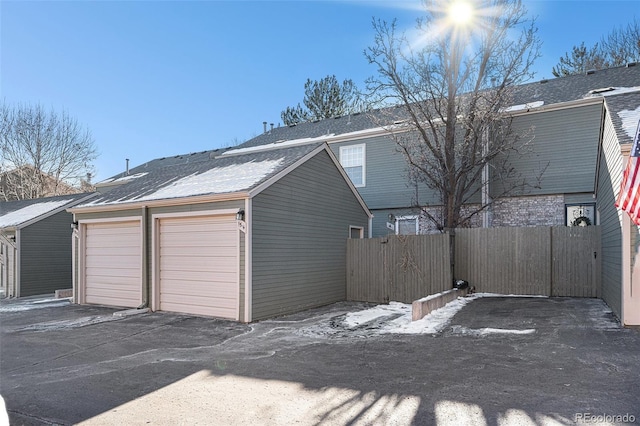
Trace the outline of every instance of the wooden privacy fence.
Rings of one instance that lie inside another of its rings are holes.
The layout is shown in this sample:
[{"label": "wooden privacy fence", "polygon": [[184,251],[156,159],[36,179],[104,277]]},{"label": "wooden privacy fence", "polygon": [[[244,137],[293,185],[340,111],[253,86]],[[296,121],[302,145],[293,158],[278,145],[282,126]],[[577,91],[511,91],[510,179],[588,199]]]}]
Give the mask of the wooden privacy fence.
[{"label": "wooden privacy fence", "polygon": [[[600,226],[562,227],[491,228],[457,229],[455,235],[455,278],[467,280],[477,291],[504,294],[528,294],[554,296],[600,297]],[[352,300],[382,303],[390,301],[408,302],[449,289],[453,282],[449,265],[449,234],[434,235],[398,236],[362,240],[354,239],[347,241],[347,299]]]},{"label": "wooden privacy fence", "polygon": [[600,260],[601,230],[600,226],[576,227],[559,226],[555,227],[497,228],[465,229],[456,230],[455,241],[455,264],[456,278],[464,279],[476,287],[476,291],[506,294],[530,294],[552,296],[600,297]]},{"label": "wooden privacy fence", "polygon": [[384,238],[368,239],[347,239],[347,300],[383,303],[394,301],[409,303],[430,294],[438,293],[451,288],[452,280],[448,259],[449,253],[449,234],[444,234],[432,235],[400,236],[392,235]]}]

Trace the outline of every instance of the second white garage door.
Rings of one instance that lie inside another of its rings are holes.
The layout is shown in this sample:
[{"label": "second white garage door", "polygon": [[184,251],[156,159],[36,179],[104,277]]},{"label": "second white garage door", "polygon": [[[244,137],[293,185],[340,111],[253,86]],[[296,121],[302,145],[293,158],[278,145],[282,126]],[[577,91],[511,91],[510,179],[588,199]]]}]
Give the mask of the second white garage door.
[{"label": "second white garage door", "polygon": [[138,307],[142,301],[142,273],[141,226],[139,220],[118,222],[90,223],[86,225],[84,269],[84,303],[129,307]]},{"label": "second white garage door", "polygon": [[158,237],[157,296],[156,308],[159,310],[236,319],[238,314],[239,280],[239,259],[237,223],[234,216],[199,216],[184,218],[159,218],[157,233]]}]

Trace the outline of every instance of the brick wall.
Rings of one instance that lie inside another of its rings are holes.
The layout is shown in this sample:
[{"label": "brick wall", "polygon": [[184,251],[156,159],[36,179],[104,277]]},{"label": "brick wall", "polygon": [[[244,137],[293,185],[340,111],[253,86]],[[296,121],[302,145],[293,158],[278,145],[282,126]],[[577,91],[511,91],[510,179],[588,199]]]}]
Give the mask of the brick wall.
[{"label": "brick wall", "polygon": [[563,195],[550,195],[546,196],[538,196],[516,197],[495,201],[491,207],[491,214],[490,223],[492,227],[535,226],[559,226],[564,225],[565,217],[565,203]]},{"label": "brick wall", "polygon": [[[563,195],[550,195],[546,196],[533,196],[515,197],[494,201],[493,205],[488,209],[490,227],[517,227],[540,226],[561,226],[565,224],[565,201]],[[419,217],[419,228],[421,234],[431,234],[440,232],[423,212]],[[482,227],[482,214],[478,214],[472,218],[467,227],[473,228]],[[424,209],[438,218],[442,213],[442,209],[438,207],[425,207]]]}]

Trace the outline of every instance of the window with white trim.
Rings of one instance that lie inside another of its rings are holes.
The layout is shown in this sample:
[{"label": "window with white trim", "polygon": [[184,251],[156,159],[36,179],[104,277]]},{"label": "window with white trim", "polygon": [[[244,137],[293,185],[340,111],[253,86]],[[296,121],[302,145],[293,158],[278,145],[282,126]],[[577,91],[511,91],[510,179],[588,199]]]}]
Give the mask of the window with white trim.
[{"label": "window with white trim", "polygon": [[417,235],[419,229],[418,216],[402,216],[402,217],[396,217],[395,230],[396,235]]},{"label": "window with white trim", "polygon": [[352,182],[356,187],[365,187],[365,144],[360,144],[358,145],[340,146],[340,163]]},{"label": "window with white trim", "polygon": [[362,227],[354,226],[350,226],[349,229],[349,238],[352,239],[360,239],[364,238],[364,228]]}]

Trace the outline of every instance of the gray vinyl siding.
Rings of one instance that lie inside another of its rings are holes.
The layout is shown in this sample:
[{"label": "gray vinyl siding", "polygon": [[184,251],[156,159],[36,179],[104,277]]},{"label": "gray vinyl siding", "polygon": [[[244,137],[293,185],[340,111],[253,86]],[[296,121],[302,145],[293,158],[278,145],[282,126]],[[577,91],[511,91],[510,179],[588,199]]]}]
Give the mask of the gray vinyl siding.
[{"label": "gray vinyl siding", "polygon": [[[594,191],[594,180],[603,107],[601,103],[590,105],[568,109],[534,113],[516,116],[513,121],[513,130],[522,135],[531,129],[528,139],[533,135],[532,151],[521,157],[511,156],[510,163],[530,185],[536,183],[536,178],[544,167],[548,165],[542,176],[540,188],[529,188],[525,193],[529,195],[566,194],[570,193]],[[505,186],[496,184],[491,192],[493,196]]]},{"label": "gray vinyl siding", "polygon": [[344,300],[346,296],[346,244],[350,225],[364,227],[364,233],[368,236],[368,217],[326,152],[322,151],[252,199],[252,301],[252,319],[257,320]]},{"label": "gray vinyl siding", "polygon": [[20,231],[20,297],[53,293],[58,289],[68,289],[72,287],[72,214],[63,211],[27,226]]},{"label": "gray vinyl siding", "polygon": [[336,143],[329,145],[339,160],[340,158],[340,146],[366,144],[365,186],[356,188],[370,209],[395,208],[404,208],[414,206],[417,199],[422,204],[432,204],[437,201],[432,197],[426,198],[427,191],[421,190],[417,198],[415,186],[409,183],[407,175],[407,165],[402,153],[398,151],[394,140],[389,136],[378,136],[372,138]]},{"label": "gray vinyl siding", "polygon": [[608,115],[605,119],[602,147],[602,154],[600,158],[597,197],[597,210],[602,231],[601,242],[602,258],[601,297],[617,315],[621,318],[622,272],[622,212],[616,208],[614,204],[618,195],[623,171],[623,159],[618,141],[610,119]]}]

